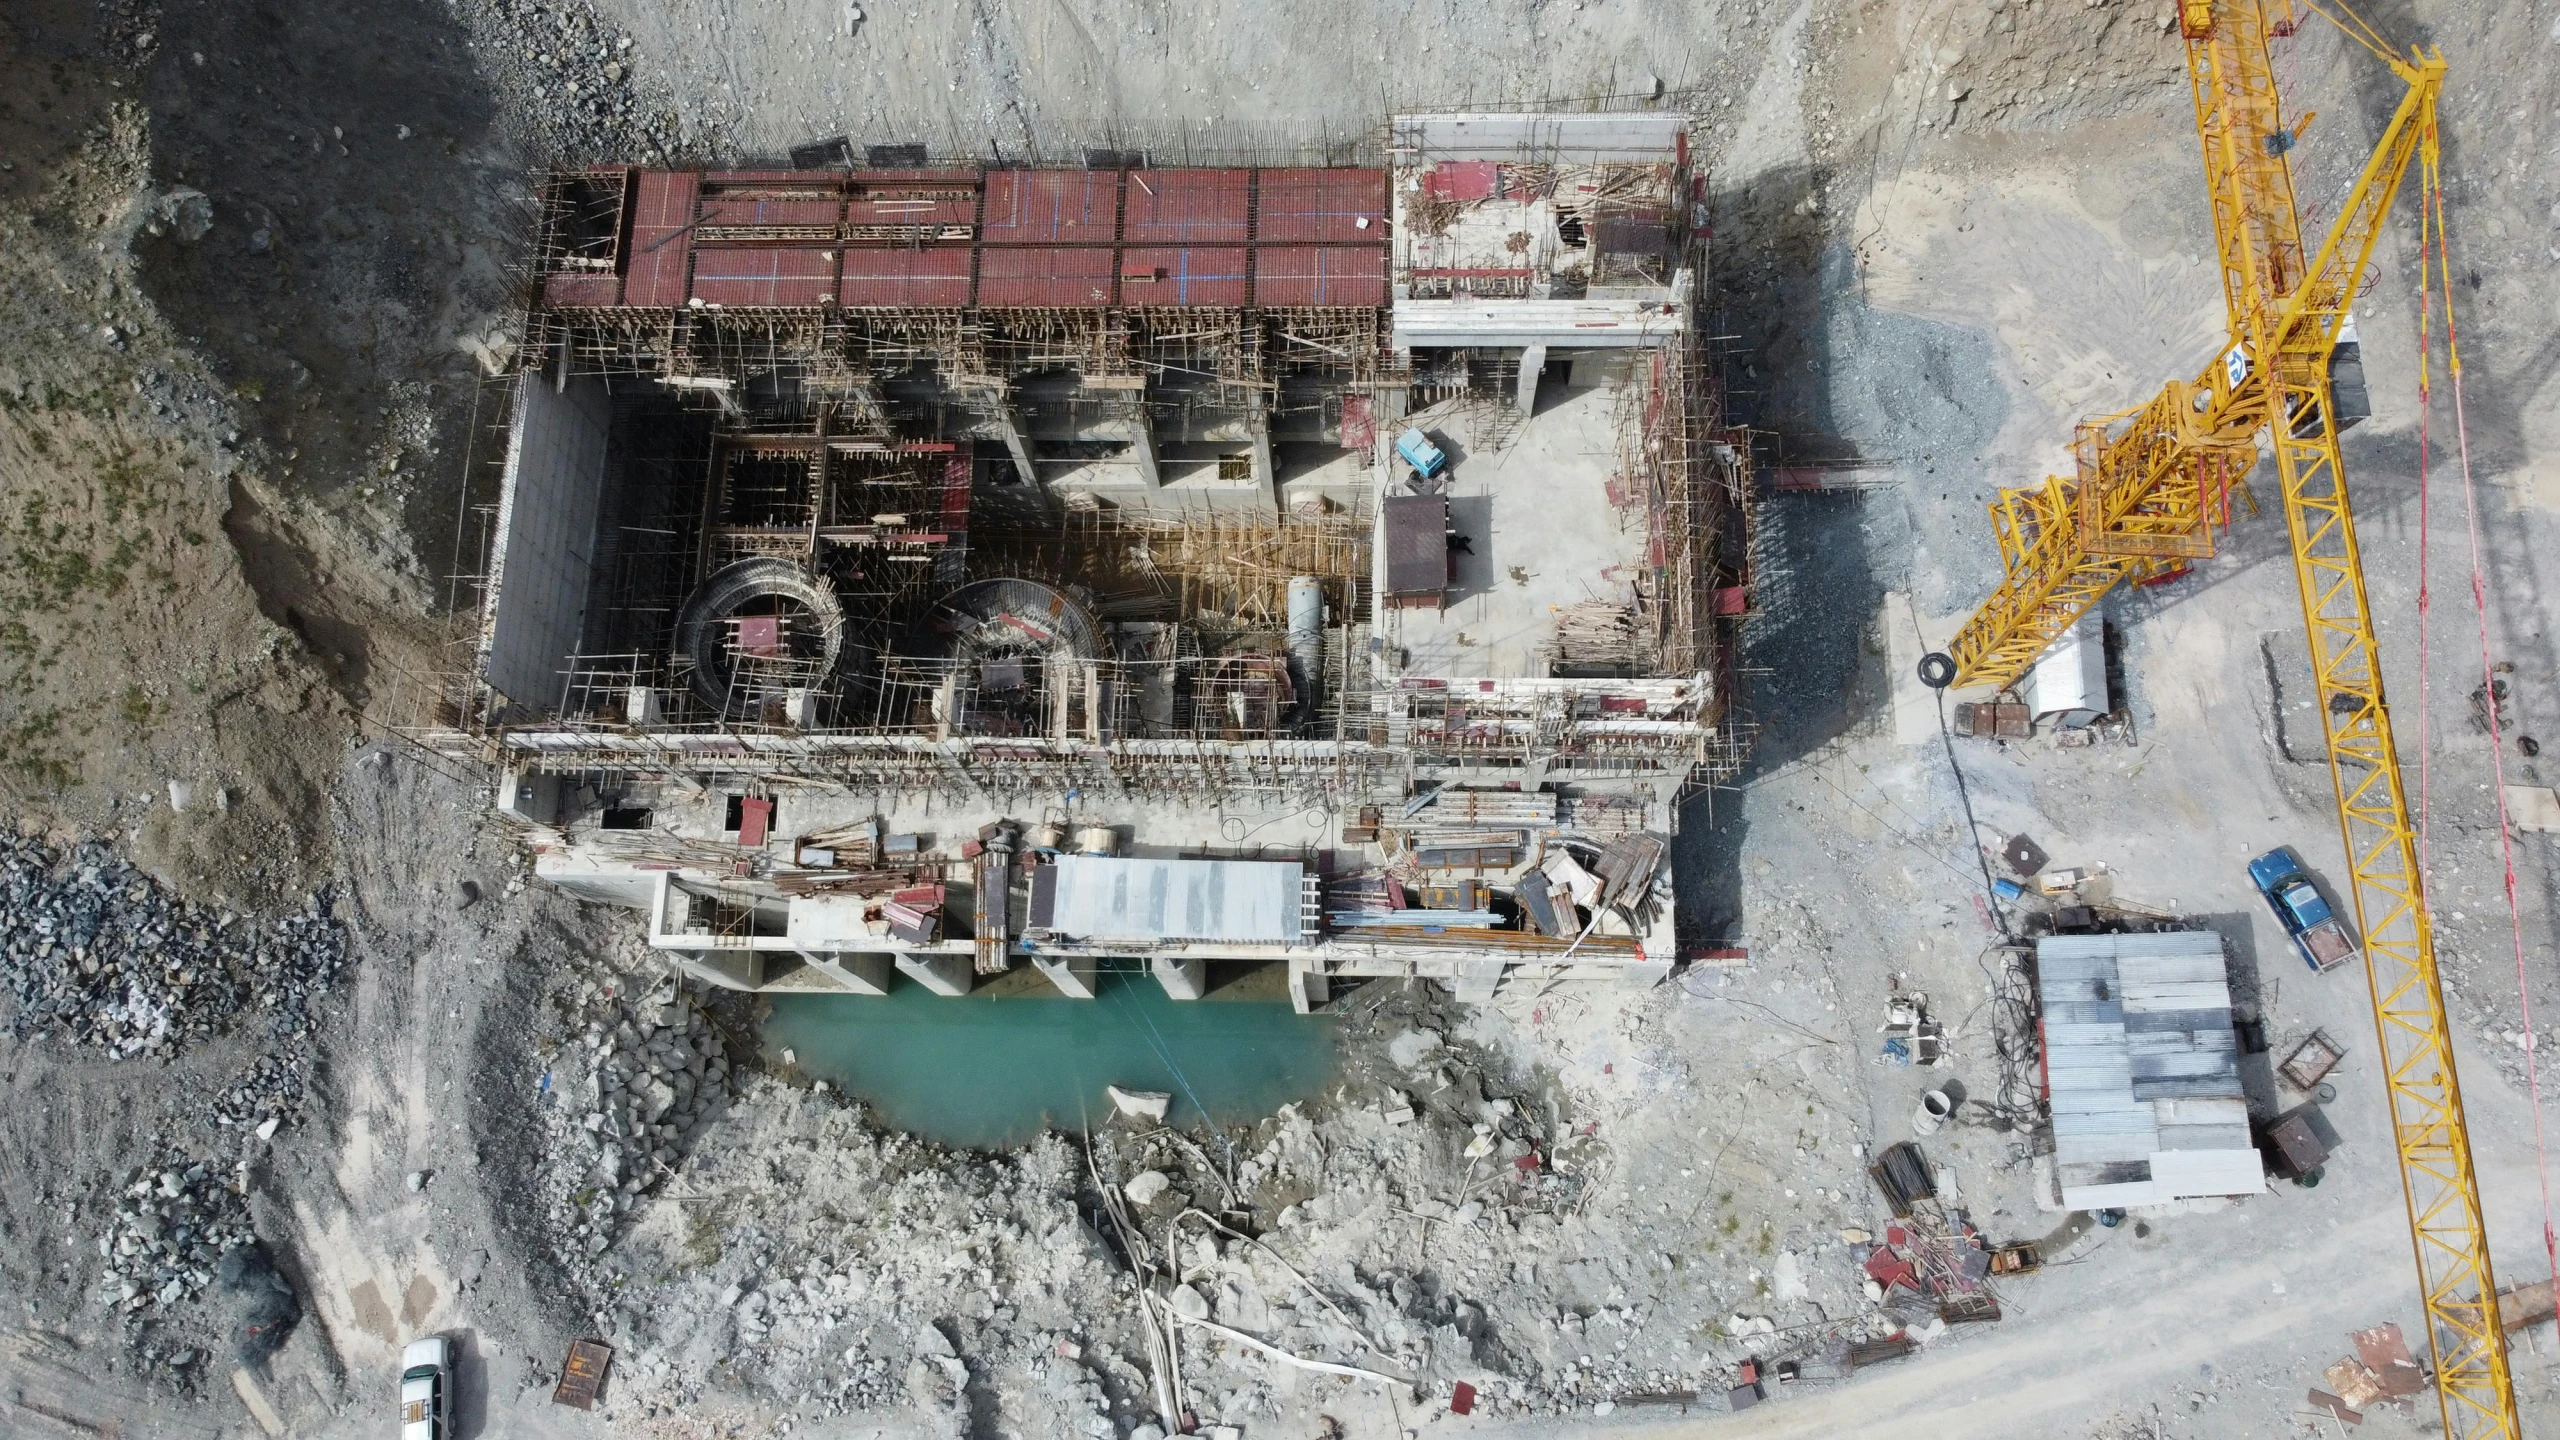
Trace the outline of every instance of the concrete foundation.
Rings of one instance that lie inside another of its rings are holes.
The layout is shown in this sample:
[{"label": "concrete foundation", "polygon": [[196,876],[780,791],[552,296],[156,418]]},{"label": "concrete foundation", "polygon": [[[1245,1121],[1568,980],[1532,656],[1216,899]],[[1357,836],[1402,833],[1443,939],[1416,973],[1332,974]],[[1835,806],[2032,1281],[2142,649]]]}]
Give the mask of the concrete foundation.
[{"label": "concrete foundation", "polygon": [[893,969],[892,957],[885,954],[838,953],[825,954],[803,951],[801,956],[811,967],[826,975],[839,987],[849,993],[876,997],[888,995]]},{"label": "concrete foundation", "polygon": [[1293,1009],[1298,1014],[1308,1014],[1330,1002],[1330,981],[1328,975],[1312,961],[1294,960],[1289,963],[1288,989]]},{"label": "concrete foundation", "polygon": [[1097,999],[1097,981],[1099,961],[1093,958],[1069,957],[1056,959],[1035,958],[1034,965],[1060,992],[1069,998],[1088,1000]]},{"label": "concrete foundation", "polygon": [[964,955],[902,955],[896,957],[895,968],[937,995],[955,997],[967,995],[975,980],[972,957]]},{"label": "concrete foundation", "polygon": [[1156,958],[1150,961],[1150,972],[1171,999],[1182,1001],[1200,1000],[1204,995],[1206,961],[1202,959],[1177,959]]}]

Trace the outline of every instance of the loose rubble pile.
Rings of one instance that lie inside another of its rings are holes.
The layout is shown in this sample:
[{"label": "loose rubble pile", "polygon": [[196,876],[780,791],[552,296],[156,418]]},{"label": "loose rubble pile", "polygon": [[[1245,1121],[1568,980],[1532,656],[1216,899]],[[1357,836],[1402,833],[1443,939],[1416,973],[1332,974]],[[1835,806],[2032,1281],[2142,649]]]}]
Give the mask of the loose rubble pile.
[{"label": "loose rubble pile", "polygon": [[552,1140],[543,1171],[557,1258],[596,1293],[602,1285],[591,1262],[611,1245],[638,1199],[675,1173],[694,1134],[726,1105],[730,1066],[721,1034],[670,980],[637,997],[609,982],[584,981],[578,998],[592,1016],[578,1040],[543,1082]]},{"label": "loose rubble pile", "polygon": [[89,841],[63,856],[38,839],[0,831],[0,901],[12,916],[0,963],[14,1008],[10,1023],[16,1039],[57,1036],[121,1056],[164,1055],[220,1031],[243,1010],[267,1011],[275,1039],[307,1036],[310,1000],[327,989],[347,959],[346,935],[323,890],[302,911],[264,922],[212,911],[174,896],[103,844]]},{"label": "loose rubble pile", "polygon": [[97,1249],[104,1264],[97,1288],[100,1307],[137,1321],[202,1293],[214,1280],[225,1254],[254,1240],[251,1226],[234,1177],[174,1156],[132,1172]]},{"label": "loose rubble pile", "polygon": [[556,157],[624,162],[704,153],[717,147],[713,135],[678,118],[662,96],[643,97],[632,37],[616,33],[585,0],[469,0],[459,11],[476,32],[477,47],[520,101],[510,109],[541,132],[533,138]]}]

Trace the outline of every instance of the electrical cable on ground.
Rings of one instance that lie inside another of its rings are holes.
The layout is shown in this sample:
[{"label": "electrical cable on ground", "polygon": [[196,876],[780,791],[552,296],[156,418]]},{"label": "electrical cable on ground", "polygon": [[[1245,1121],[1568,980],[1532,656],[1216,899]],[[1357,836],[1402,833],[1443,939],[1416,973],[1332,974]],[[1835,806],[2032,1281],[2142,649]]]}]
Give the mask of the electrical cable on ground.
[{"label": "electrical cable on ground", "polygon": [[[1990,870],[1988,859],[1980,842],[1979,829],[1970,801],[1969,790],[1952,742],[1952,733],[1946,710],[1945,689],[1933,686],[1943,747],[1954,778],[1967,824],[1967,832],[1980,867],[1988,917],[2003,939],[2013,941],[2017,938],[2010,926]],[[1927,643],[1918,621],[1916,608],[1906,594],[1905,601],[1915,638],[1926,651]]]}]

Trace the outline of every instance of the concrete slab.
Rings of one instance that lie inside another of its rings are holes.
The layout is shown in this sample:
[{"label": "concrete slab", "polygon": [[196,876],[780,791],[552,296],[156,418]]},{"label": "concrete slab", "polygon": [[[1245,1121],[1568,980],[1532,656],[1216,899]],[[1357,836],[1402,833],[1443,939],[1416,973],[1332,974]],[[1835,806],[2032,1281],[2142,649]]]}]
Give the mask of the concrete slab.
[{"label": "concrete slab", "polygon": [[963,955],[902,955],[895,960],[897,969],[936,994],[948,997],[958,997],[968,994],[975,980],[971,958]]}]

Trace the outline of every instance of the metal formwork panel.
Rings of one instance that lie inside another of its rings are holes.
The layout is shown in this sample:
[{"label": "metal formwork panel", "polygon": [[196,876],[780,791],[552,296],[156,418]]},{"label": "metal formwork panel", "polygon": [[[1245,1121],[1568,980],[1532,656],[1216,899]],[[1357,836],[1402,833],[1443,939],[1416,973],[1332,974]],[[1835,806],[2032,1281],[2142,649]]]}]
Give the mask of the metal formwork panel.
[{"label": "metal formwork panel", "polygon": [[836,293],[834,251],[810,248],[761,247],[757,248],[707,248],[696,251],[691,296],[708,304],[769,307],[806,307],[819,305]]},{"label": "metal formwork panel", "polygon": [[1255,235],[1256,240],[1307,243],[1385,242],[1388,189],[1387,171],[1373,169],[1262,169],[1257,176]]},{"label": "metal formwork panel", "polygon": [[915,249],[848,249],[843,253],[842,276],[837,293],[840,305],[857,308],[959,308],[970,303],[970,251],[962,246]]},{"label": "metal formwork panel", "polygon": [[1387,303],[1386,253],[1382,248],[1341,246],[1309,247],[1261,247],[1255,249],[1254,298],[1259,307],[1380,307]]},{"label": "metal formwork panel", "polygon": [[1127,243],[1165,246],[1243,243],[1248,237],[1252,194],[1252,171],[1241,169],[1134,170],[1127,175],[1121,236]]},{"label": "metal formwork panel", "polygon": [[1115,279],[1114,252],[1107,248],[989,249],[980,252],[979,281],[976,303],[983,307],[1051,307],[1084,308],[1112,305]]},{"label": "metal formwork panel", "polygon": [[692,251],[688,238],[693,221],[699,177],[691,172],[645,172],[637,177],[630,257],[620,302],[626,306],[671,308],[684,303]]},{"label": "metal formwork panel", "polygon": [[1119,269],[1121,303],[1128,306],[1191,306],[1242,307],[1247,299],[1247,251],[1241,247],[1132,248],[1124,251]]},{"label": "metal formwork panel", "polygon": [[981,237],[990,245],[1110,244],[1116,237],[1119,172],[1110,171],[1036,170],[1000,170],[987,173]]}]

